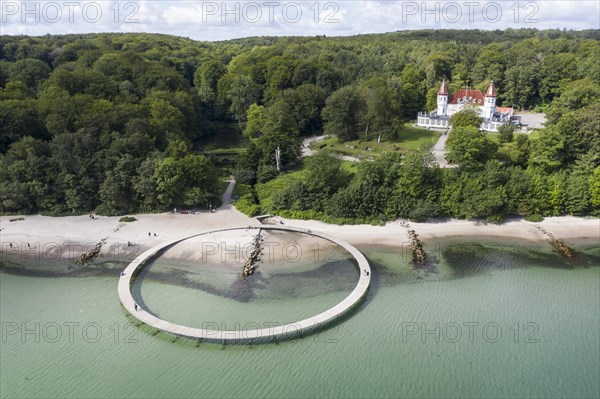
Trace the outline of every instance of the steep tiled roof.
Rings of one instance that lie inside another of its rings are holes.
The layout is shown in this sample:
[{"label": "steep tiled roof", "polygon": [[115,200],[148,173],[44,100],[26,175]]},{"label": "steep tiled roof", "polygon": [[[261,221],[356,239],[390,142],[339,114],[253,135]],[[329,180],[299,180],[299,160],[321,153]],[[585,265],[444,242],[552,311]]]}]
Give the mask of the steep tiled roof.
[{"label": "steep tiled roof", "polygon": [[480,90],[468,90],[462,89],[454,93],[448,104],[458,104],[464,102],[472,102],[479,106],[483,106],[484,102],[484,96]]},{"label": "steep tiled roof", "polygon": [[511,107],[496,107],[496,109],[495,109],[497,113],[513,115],[514,111],[515,110]]},{"label": "steep tiled roof", "polygon": [[491,81],[486,92],[485,96],[488,97],[496,97],[496,91],[493,80]]}]

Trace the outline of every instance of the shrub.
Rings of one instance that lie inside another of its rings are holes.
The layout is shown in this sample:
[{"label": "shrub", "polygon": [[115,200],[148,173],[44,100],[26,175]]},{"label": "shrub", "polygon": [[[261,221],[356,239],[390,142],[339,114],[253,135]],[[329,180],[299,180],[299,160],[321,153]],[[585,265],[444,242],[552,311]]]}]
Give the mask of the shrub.
[{"label": "shrub", "polygon": [[266,183],[260,183],[255,186],[256,194],[258,203],[260,203],[263,212],[266,213],[270,212],[275,209],[271,201],[273,194],[284,191],[285,188],[295,180],[292,175],[285,174],[280,176],[276,179],[270,181]]},{"label": "shrub", "polygon": [[234,194],[234,198],[238,199],[246,195],[251,194],[253,193],[251,185],[236,183],[233,193]]},{"label": "shrub", "polygon": [[242,168],[236,168],[234,172],[234,177],[237,183],[252,185],[256,182],[256,173],[254,170]]},{"label": "shrub", "polygon": [[355,218],[337,217],[329,215],[325,213],[313,210],[306,210],[302,211],[292,210],[281,210],[277,211],[277,215],[288,219],[307,220],[318,220],[328,224],[347,225],[365,224],[378,225],[382,225],[382,220],[375,217],[369,218]]},{"label": "shrub", "polygon": [[119,222],[124,223],[129,222],[133,222],[137,220],[135,217],[129,216],[124,216],[119,219]]},{"label": "shrub", "polygon": [[275,178],[279,173],[279,172],[275,166],[266,164],[268,165],[260,165],[256,174],[256,179],[258,183],[264,183],[269,181]]},{"label": "shrub", "polygon": [[502,126],[498,129],[499,137],[499,142],[501,143],[505,143],[512,142],[514,137],[514,127],[511,125],[507,126]]},{"label": "shrub", "polygon": [[248,216],[253,217],[259,214],[261,209],[259,205],[255,201],[253,194],[246,194],[234,203],[236,209]]},{"label": "shrub", "polygon": [[420,200],[410,212],[408,216],[410,220],[417,222],[423,222],[432,217],[437,216],[440,212],[439,206],[435,203],[427,200]]},{"label": "shrub", "polygon": [[524,219],[530,222],[539,222],[543,221],[544,217],[542,215],[538,214],[534,214],[530,215],[526,215]]}]

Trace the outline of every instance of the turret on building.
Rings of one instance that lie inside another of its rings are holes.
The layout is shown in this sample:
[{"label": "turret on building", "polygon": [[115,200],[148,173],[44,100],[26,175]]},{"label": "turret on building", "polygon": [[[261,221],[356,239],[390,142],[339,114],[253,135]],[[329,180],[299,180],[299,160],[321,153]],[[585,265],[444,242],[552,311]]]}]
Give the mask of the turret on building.
[{"label": "turret on building", "polygon": [[484,103],[482,111],[482,115],[484,119],[492,119],[495,113],[496,107],[496,91],[493,80],[491,81],[484,97]]},{"label": "turret on building", "polygon": [[448,90],[445,79],[444,79],[438,91],[437,102],[437,114],[441,116],[447,116],[448,106],[448,99],[449,95]]}]

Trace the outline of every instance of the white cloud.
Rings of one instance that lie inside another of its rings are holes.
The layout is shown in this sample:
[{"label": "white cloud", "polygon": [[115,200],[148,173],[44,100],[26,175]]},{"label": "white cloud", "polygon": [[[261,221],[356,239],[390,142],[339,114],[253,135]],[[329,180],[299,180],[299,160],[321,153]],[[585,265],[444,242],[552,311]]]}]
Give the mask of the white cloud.
[{"label": "white cloud", "polygon": [[[146,1],[80,1],[77,7],[69,9],[69,0],[33,1],[1,0],[1,34],[27,34],[31,35],[96,32],[128,32],[135,31],[181,35],[201,40],[219,40],[259,35],[347,35],[413,29],[445,28],[450,29],[561,28],[574,29],[600,29],[600,2],[596,0],[565,1],[561,0],[506,1],[474,0],[405,1],[395,0],[352,1],[345,0],[327,1],[278,0],[210,1]],[[51,3],[61,6],[62,18],[55,22],[55,9],[47,5]],[[98,8],[102,15],[96,18]]]}]

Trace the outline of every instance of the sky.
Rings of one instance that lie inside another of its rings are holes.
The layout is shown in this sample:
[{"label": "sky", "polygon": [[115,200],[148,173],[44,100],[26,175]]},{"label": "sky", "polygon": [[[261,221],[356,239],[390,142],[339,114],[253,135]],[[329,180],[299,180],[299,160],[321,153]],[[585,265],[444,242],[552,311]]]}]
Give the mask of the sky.
[{"label": "sky", "polygon": [[181,1],[147,0],[97,0],[93,1],[59,0],[42,1],[0,0],[0,33],[11,35],[32,35],[110,32],[144,32],[170,34],[200,40],[224,40],[252,36],[313,36],[317,35],[338,36],[422,29],[504,29],[508,28],[567,29],[600,29],[600,0],[540,0],[524,1],[512,0],[416,1],[394,0],[342,0],[328,1],[306,0]]}]

